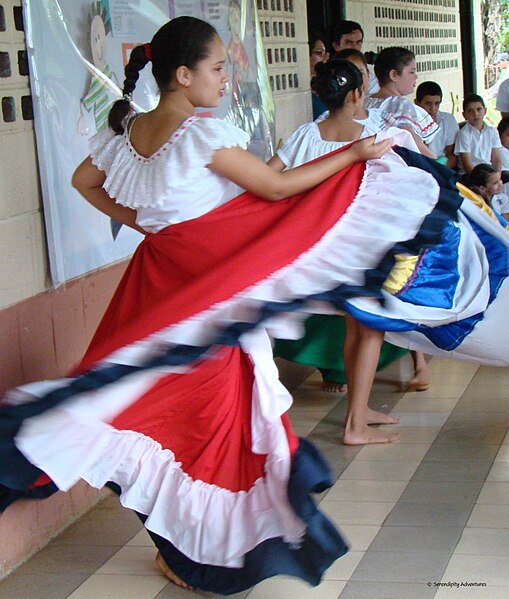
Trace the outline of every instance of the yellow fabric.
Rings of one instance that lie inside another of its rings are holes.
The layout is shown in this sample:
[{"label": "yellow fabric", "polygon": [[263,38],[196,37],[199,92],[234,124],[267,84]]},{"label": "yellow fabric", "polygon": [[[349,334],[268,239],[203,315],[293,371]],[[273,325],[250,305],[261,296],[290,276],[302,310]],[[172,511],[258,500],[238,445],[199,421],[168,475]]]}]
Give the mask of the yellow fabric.
[{"label": "yellow fabric", "polygon": [[419,256],[409,255],[395,255],[396,262],[384,283],[383,287],[385,291],[391,294],[395,294],[401,290],[411,276],[415,269]]},{"label": "yellow fabric", "polygon": [[[499,219],[496,216],[491,208],[483,198],[479,195],[464,185],[458,182],[456,186],[461,195],[472,202],[485,213],[493,219],[499,223],[500,223]],[[509,222],[505,227],[506,230],[509,230]]]}]

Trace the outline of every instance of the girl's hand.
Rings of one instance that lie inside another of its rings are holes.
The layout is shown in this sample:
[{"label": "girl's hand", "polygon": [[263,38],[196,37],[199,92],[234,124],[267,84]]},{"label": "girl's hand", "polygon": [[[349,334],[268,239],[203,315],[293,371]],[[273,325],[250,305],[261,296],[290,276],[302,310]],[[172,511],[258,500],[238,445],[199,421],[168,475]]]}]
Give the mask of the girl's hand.
[{"label": "girl's hand", "polygon": [[376,137],[372,136],[354,143],[349,150],[355,153],[357,161],[365,161],[371,159],[377,159],[384,155],[391,147],[393,143],[392,137],[377,143],[374,143]]}]

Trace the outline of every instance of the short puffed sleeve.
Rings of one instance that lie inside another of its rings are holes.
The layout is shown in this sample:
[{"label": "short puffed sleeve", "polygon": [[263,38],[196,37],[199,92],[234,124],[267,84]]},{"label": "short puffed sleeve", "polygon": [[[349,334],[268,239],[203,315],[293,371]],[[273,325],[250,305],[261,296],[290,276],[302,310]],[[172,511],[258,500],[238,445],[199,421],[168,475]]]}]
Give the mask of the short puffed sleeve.
[{"label": "short puffed sleeve", "polygon": [[89,140],[90,146],[90,154],[93,163],[101,170],[108,172],[119,149],[123,143],[123,136],[115,134],[111,129],[107,128],[93,135]]},{"label": "short puffed sleeve", "polygon": [[287,168],[292,168],[300,163],[297,158],[308,146],[313,136],[311,128],[312,126],[316,127],[316,123],[305,123],[294,131],[277,151],[277,154]]}]

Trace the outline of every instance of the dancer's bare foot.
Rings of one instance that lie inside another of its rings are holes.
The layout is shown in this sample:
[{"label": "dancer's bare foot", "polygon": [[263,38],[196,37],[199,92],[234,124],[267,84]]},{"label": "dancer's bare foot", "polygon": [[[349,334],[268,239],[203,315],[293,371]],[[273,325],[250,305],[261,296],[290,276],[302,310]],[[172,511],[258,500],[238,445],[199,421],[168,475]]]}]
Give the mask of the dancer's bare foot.
[{"label": "dancer's bare foot", "polygon": [[188,590],[194,590],[192,586],[189,585],[177,576],[169,567],[163,558],[159,551],[155,560],[156,565],[160,570],[171,582],[178,586]]},{"label": "dancer's bare foot", "polygon": [[386,414],[379,412],[373,410],[368,407],[366,411],[366,425],[383,424],[400,424],[400,419],[396,417]]},{"label": "dancer's bare foot", "polygon": [[424,391],[428,389],[430,385],[428,367],[427,362],[423,353],[416,351],[411,351],[411,355],[414,366],[414,376],[409,382],[406,389],[407,392],[412,391]]},{"label": "dancer's bare foot", "polygon": [[322,389],[324,392],[337,393],[345,393],[347,389],[345,384],[343,384],[331,381],[326,381],[324,380],[322,385]]},{"label": "dancer's bare foot", "polygon": [[426,391],[430,387],[430,383],[427,377],[423,377],[421,374],[416,372],[415,376],[409,381],[405,390],[406,392],[410,392],[417,391],[415,392]]},{"label": "dancer's bare foot", "polygon": [[390,433],[380,429],[372,428],[366,425],[365,427],[361,427],[356,430],[351,429],[347,426],[344,433],[342,441],[344,445],[362,445],[388,443],[393,443],[399,441],[400,437],[399,433]]}]

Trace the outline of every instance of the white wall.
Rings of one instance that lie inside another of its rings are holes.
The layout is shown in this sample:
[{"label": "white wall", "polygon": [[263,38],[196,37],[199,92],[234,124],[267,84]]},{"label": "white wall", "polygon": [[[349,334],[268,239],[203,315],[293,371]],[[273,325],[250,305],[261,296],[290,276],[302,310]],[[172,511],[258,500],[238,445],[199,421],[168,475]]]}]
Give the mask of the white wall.
[{"label": "white wall", "polygon": [[442,88],[444,95],[441,109],[456,113],[461,112],[461,103],[463,92],[459,11],[459,0],[409,0],[402,2],[387,0],[365,0],[361,2],[353,0],[346,0],[346,15],[348,19],[359,22],[364,29],[365,39],[363,50],[379,51],[382,47],[401,46],[412,49],[416,55],[419,77],[419,81],[431,80],[437,82]]},{"label": "white wall", "polygon": [[[20,0],[2,0],[5,18],[5,31],[0,31],[0,53],[7,53],[12,75],[0,77],[0,89],[2,104],[0,115],[0,196],[0,308],[4,307],[45,290],[47,285],[47,266],[40,193],[38,185],[38,175],[33,123],[26,111],[23,115],[22,101],[29,104],[31,100],[28,76],[19,74],[18,53],[25,52],[24,33],[15,28],[14,10],[20,11]],[[12,99],[14,107],[14,120],[9,122],[8,107]]]},{"label": "white wall", "polygon": [[276,109],[276,135],[275,144],[287,138],[291,132],[312,117],[310,89],[309,56],[307,37],[307,13],[305,0],[258,0],[258,13],[265,50],[268,70],[272,85]]}]

